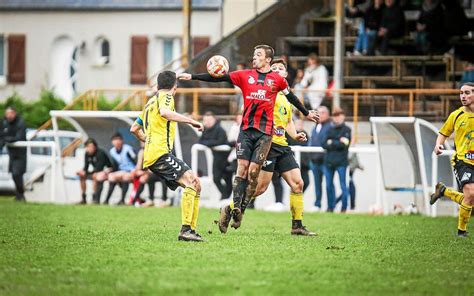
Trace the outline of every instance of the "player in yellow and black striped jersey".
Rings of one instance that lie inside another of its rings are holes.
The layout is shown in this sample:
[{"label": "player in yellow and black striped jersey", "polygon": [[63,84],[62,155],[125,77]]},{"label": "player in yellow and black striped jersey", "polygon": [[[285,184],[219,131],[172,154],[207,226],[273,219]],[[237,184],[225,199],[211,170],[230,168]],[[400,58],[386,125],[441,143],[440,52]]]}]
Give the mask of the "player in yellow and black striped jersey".
[{"label": "player in yellow and black striped jersey", "polygon": [[439,132],[434,151],[438,155],[442,153],[446,139],[454,133],[454,140],[456,153],[453,156],[452,163],[459,187],[464,193],[458,192],[451,188],[447,188],[443,183],[437,183],[435,192],[431,196],[430,204],[434,204],[440,197],[445,196],[451,199],[460,205],[458,224],[458,237],[467,237],[467,225],[469,221],[474,203],[474,83],[466,83],[461,88],[460,93],[461,107],[450,114],[448,118]]},{"label": "player in yellow and black striped jersey", "polygon": [[[258,183],[254,196],[245,199],[242,203],[242,214],[244,212],[251,199],[254,199],[266,191],[271,181],[274,172],[280,174],[291,188],[290,197],[290,208],[292,216],[292,227],[291,234],[298,235],[312,236],[316,234],[309,231],[302,225],[303,213],[303,182],[300,169],[288,144],[286,133],[291,137],[299,141],[306,141],[306,137],[305,133],[297,133],[292,117],[293,116],[292,107],[283,93],[278,93],[275,103],[273,117],[274,118],[273,127],[272,143],[270,151],[258,177]],[[231,205],[221,208],[221,218],[219,222],[219,228],[222,233],[226,233],[230,220],[230,214],[233,207],[232,202]],[[271,68],[273,72],[278,72],[284,79],[288,75],[285,62],[280,59],[274,59],[271,64]],[[236,226],[234,220],[232,227]]]},{"label": "player in yellow and black striped jersey", "polygon": [[148,169],[165,181],[168,187],[174,191],[179,185],[184,188],[181,203],[182,228],[178,236],[178,240],[191,241],[202,241],[201,236],[196,231],[199,208],[200,183],[199,179],[190,169],[188,165],[181,160],[177,158],[172,154],[177,122],[188,123],[200,131],[204,130],[202,124],[190,118],[175,112],[174,103],[174,94],[176,93],[177,85],[176,73],[169,71],[164,71],[158,75],[158,93],[148,101],[144,109],[132,126],[130,131],[141,141],[145,143],[144,154],[143,168]]}]

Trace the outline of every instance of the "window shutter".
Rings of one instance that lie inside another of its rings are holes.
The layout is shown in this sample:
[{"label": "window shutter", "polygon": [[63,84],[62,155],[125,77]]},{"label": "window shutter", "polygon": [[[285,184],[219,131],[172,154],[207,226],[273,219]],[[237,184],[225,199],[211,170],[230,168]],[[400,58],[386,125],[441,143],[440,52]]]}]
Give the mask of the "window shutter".
[{"label": "window shutter", "polygon": [[25,51],[26,39],[25,35],[8,35],[8,73],[7,78],[9,83],[25,83]]},{"label": "window shutter", "polygon": [[202,51],[208,47],[209,47],[210,43],[210,38],[208,37],[194,37],[193,40],[193,57],[194,57]]},{"label": "window shutter", "polygon": [[145,36],[132,36],[131,49],[131,84],[147,84],[147,54],[148,38]]}]

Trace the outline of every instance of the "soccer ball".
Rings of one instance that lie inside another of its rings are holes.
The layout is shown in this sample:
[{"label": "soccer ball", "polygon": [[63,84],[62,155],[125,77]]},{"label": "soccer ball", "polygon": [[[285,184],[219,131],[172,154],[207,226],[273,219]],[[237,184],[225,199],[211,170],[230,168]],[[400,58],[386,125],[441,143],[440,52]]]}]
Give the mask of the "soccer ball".
[{"label": "soccer ball", "polygon": [[218,55],[215,55],[208,60],[207,65],[207,70],[208,72],[212,77],[219,78],[223,76],[228,73],[229,69],[229,64],[226,58],[222,56]]}]

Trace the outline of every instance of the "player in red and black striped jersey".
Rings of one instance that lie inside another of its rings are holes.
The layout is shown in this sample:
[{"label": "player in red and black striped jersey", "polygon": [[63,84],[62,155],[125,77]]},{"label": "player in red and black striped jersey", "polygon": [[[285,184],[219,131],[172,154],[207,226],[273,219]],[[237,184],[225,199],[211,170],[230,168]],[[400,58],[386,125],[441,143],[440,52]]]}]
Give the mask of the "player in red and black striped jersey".
[{"label": "player in red and black striped jersey", "polygon": [[289,89],[288,82],[277,73],[271,71],[270,64],[274,56],[274,49],[267,45],[259,45],[254,48],[253,61],[253,69],[242,70],[229,73],[220,78],[215,78],[208,74],[193,74],[183,73],[178,76],[180,80],[198,80],[210,82],[229,82],[240,88],[244,99],[244,109],[241,128],[237,143],[237,151],[238,165],[233,189],[234,197],[234,206],[232,217],[234,221],[232,227],[236,228],[240,227],[243,212],[247,205],[246,196],[252,197],[256,189],[258,176],[262,165],[266,158],[271,146],[273,126],[273,111],[277,94],[281,91],[286,95],[288,101],[292,104],[310,120],[317,122],[319,118],[316,111],[308,111],[293,93]]}]

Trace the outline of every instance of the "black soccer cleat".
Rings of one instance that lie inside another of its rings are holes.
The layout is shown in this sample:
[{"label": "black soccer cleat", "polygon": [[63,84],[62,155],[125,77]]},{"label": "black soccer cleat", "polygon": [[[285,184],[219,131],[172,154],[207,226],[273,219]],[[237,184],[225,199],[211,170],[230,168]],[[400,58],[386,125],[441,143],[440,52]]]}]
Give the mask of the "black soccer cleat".
[{"label": "black soccer cleat", "polygon": [[225,234],[227,232],[231,218],[232,218],[231,214],[231,210],[229,205],[225,206],[220,208],[220,218],[218,222],[218,226],[221,233]]},{"label": "black soccer cleat", "polygon": [[238,229],[241,225],[243,217],[243,215],[242,211],[238,208],[235,208],[234,206],[234,208],[231,213],[231,214],[233,221],[231,225],[234,229]]},{"label": "black soccer cleat", "polygon": [[307,230],[305,226],[301,226],[299,227],[292,227],[291,231],[291,235],[311,236],[317,236],[317,234],[308,230]]},{"label": "black soccer cleat", "polygon": [[458,228],[457,237],[462,238],[467,238],[469,237],[469,233],[467,231],[459,230]]},{"label": "black soccer cleat", "polygon": [[185,231],[181,231],[178,236],[178,241],[188,241],[199,242],[203,242],[203,241],[202,237],[192,230],[190,229],[189,229]]},{"label": "black soccer cleat", "polygon": [[441,182],[439,182],[436,184],[435,191],[432,195],[431,193],[430,201],[430,205],[433,205],[439,199],[443,196],[446,189],[446,185]]}]

